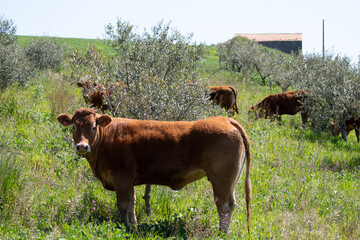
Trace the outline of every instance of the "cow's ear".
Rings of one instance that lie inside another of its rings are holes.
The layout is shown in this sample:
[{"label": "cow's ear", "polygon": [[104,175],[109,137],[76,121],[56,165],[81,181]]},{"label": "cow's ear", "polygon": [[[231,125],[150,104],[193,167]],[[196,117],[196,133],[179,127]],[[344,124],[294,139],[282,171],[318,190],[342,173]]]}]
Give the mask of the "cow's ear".
[{"label": "cow's ear", "polygon": [[109,115],[104,115],[106,114],[102,115],[99,117],[98,117],[97,121],[98,125],[103,126],[101,127],[105,127],[107,126],[111,123],[112,119]]},{"label": "cow's ear", "polygon": [[77,82],[77,86],[79,87],[83,87],[83,84],[81,82]]},{"label": "cow's ear", "polygon": [[72,124],[72,117],[67,114],[60,114],[57,118],[58,121],[64,126],[68,126]]}]

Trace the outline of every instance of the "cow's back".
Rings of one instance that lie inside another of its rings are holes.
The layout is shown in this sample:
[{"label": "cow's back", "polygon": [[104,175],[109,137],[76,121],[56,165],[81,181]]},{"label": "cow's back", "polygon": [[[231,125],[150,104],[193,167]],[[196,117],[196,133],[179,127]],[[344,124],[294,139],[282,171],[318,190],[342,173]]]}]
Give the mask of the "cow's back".
[{"label": "cow's back", "polygon": [[298,100],[297,93],[296,91],[293,91],[289,92],[281,93],[277,94],[273,94],[268,96],[257,105],[257,108],[263,109],[267,111],[270,115],[273,114],[277,113],[281,115],[284,114],[288,114],[293,115],[299,112],[300,110],[301,105]]},{"label": "cow's back", "polygon": [[220,105],[223,108],[228,109],[226,110],[233,108],[235,105],[236,107],[236,111],[237,113],[236,98],[236,91],[234,87],[230,86],[214,86],[210,88],[211,91],[210,96],[210,100],[211,100],[216,104]]},{"label": "cow's back", "polygon": [[290,91],[292,92],[287,92],[279,94],[278,95],[277,101],[279,108],[279,114],[288,114],[293,115],[299,112],[300,111],[300,107],[301,105],[298,100],[297,93],[296,91]]}]

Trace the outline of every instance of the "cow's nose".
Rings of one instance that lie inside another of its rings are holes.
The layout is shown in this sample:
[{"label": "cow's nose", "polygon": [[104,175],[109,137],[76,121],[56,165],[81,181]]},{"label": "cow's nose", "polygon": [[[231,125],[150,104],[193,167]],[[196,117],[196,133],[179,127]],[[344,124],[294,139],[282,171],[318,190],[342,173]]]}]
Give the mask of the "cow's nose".
[{"label": "cow's nose", "polygon": [[86,153],[90,152],[90,146],[88,144],[84,143],[78,143],[80,144],[76,144],[76,152],[81,153]]}]

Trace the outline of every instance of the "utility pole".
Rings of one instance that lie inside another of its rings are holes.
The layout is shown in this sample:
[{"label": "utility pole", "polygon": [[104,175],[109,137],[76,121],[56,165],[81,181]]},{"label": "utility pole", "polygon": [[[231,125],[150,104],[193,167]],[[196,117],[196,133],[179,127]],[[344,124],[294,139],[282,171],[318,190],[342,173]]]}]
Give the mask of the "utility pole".
[{"label": "utility pole", "polygon": [[325,31],[324,27],[325,23],[324,25],[324,20],[323,18],[323,22],[322,37],[322,49],[323,57],[324,59],[325,51],[325,42],[324,31]]}]

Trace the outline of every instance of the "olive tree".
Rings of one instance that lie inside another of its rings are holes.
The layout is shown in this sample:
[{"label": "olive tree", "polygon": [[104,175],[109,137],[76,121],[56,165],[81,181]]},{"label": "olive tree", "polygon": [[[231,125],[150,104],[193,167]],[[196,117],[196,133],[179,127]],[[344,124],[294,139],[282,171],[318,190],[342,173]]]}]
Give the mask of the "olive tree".
[{"label": "olive tree", "polygon": [[267,79],[270,75],[269,68],[266,67],[270,59],[271,54],[269,50],[265,48],[253,41],[242,39],[244,38],[236,37],[220,45],[219,48],[221,62],[225,67],[229,67],[234,71],[236,67],[236,71],[239,72],[243,69],[246,71],[252,70],[256,72],[260,77],[262,81],[262,85],[265,85]]},{"label": "olive tree", "polygon": [[293,54],[289,55],[275,51],[270,53],[272,55],[268,58],[270,59],[265,65],[266,70],[271,73],[269,76],[269,80],[277,85],[281,88],[283,92],[287,91],[291,86],[294,86],[297,82],[302,81],[301,76],[299,73],[302,61],[303,61],[303,56]]},{"label": "olive tree", "polygon": [[118,72],[119,78],[125,79],[129,82],[134,81],[141,76],[142,73],[147,72],[148,75],[155,76],[168,81],[179,79],[192,79],[196,78],[198,74],[195,70],[205,51],[205,47],[202,45],[191,44],[192,34],[186,37],[182,35],[175,29],[171,28],[169,24],[165,24],[161,22],[157,25],[153,27],[151,32],[146,31],[141,35],[136,33],[132,25],[119,19],[116,28],[110,24],[106,28],[106,33],[108,37],[108,44],[117,52],[117,56],[116,60],[119,67]]},{"label": "olive tree", "polygon": [[56,40],[48,38],[43,38],[45,39],[32,40],[25,50],[25,53],[30,62],[37,68],[41,70],[50,69],[57,70],[62,66],[64,58],[64,53],[62,48],[60,44],[58,44]]},{"label": "olive tree", "polygon": [[16,83],[24,85],[31,76],[33,72],[32,66],[25,56],[24,50],[15,44],[16,38],[15,34],[16,32],[16,27],[12,20],[8,20],[1,16],[0,19],[0,90],[5,88],[12,84]]},{"label": "olive tree", "polygon": [[0,47],[1,45],[4,46],[9,45],[15,42],[16,40],[16,35],[15,37],[16,31],[16,26],[15,26],[13,21],[11,20],[5,19],[4,16],[0,16]]},{"label": "olive tree", "polygon": [[213,106],[209,100],[208,90],[202,85],[198,68],[205,52],[205,47],[191,42],[192,35],[185,37],[167,24],[160,23],[152,28],[150,32],[145,31],[141,34],[136,33],[134,26],[119,19],[115,27],[110,24],[106,27],[107,43],[117,53],[111,57],[106,57],[94,49],[89,49],[85,56],[80,52],[73,51],[68,62],[71,78],[80,81],[89,80],[104,84],[108,91],[104,100],[109,108],[108,113],[116,117],[125,117],[138,119],[169,120],[194,120],[215,114],[217,112],[224,112],[217,106]]},{"label": "olive tree", "polygon": [[78,82],[86,81],[90,81],[96,83],[105,83],[112,80],[112,70],[111,63],[102,52],[101,50],[97,49],[94,45],[88,44],[87,50],[84,54],[81,50],[71,49],[68,55],[65,60],[65,66],[68,70],[62,74],[64,78],[73,83]]},{"label": "olive tree", "polygon": [[207,93],[205,87],[200,84],[200,75],[198,71],[198,66],[205,52],[205,47],[191,42],[192,35],[186,36],[181,35],[176,29],[171,28],[169,24],[165,24],[161,22],[153,27],[150,32],[145,31],[141,34],[136,33],[134,26],[119,19],[116,28],[110,24],[106,27],[106,33],[108,37],[108,43],[117,53],[114,62],[116,69],[114,79],[117,84],[113,84],[109,98],[112,114],[122,116],[140,119],[173,120],[193,120],[214,114],[214,109],[219,109],[211,104]]},{"label": "olive tree", "polygon": [[359,69],[351,63],[349,58],[333,54],[327,54],[324,56],[317,54],[309,54],[304,56],[304,60],[302,64],[300,73],[302,80],[296,83],[295,88],[309,91],[309,96],[303,104],[305,108],[316,123],[317,128],[322,129],[328,128],[331,121],[342,126],[342,136],[346,141],[345,126],[345,122],[348,118],[359,116],[360,98],[360,88]]}]

